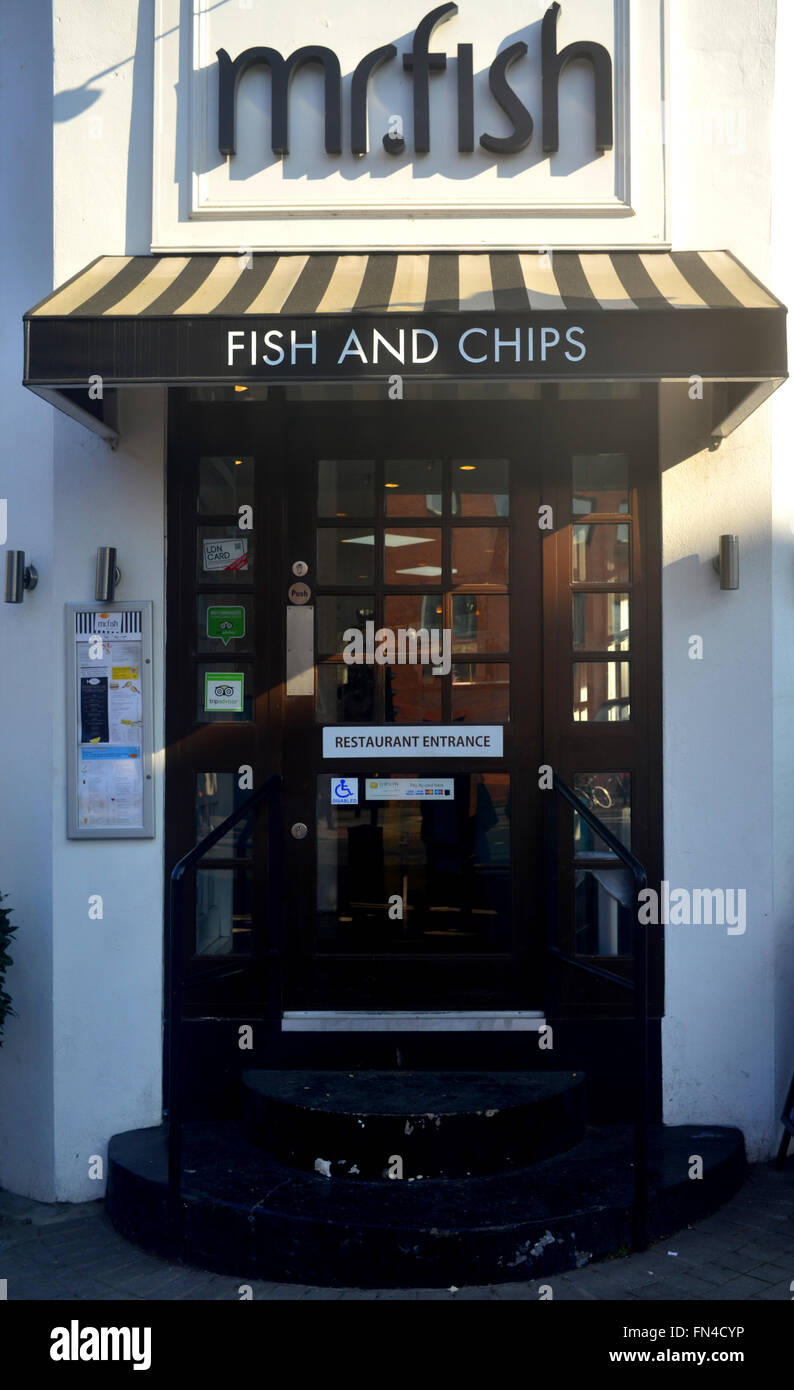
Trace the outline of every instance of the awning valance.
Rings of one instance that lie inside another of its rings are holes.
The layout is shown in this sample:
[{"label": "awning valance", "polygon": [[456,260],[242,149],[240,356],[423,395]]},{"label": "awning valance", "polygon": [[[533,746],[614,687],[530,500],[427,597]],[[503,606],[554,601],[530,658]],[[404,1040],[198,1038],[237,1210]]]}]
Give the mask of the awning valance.
[{"label": "awning valance", "polygon": [[689,379],[747,385],[729,399],[734,424],[740,399],[751,395],[750,409],[786,376],[785,308],[730,252],[720,250],[679,252],[288,253],[102,256],[25,314],[25,384],[68,410],[98,377],[105,389],[138,384],[187,385],[248,381],[291,382],[386,378],[394,372],[423,379],[634,380]]}]

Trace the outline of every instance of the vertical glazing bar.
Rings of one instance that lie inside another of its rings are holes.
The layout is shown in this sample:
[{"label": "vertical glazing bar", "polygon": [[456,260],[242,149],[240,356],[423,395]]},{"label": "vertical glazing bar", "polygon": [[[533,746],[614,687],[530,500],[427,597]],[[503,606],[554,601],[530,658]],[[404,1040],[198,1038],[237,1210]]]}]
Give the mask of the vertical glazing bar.
[{"label": "vertical glazing bar", "polygon": [[268,799],[268,988],[271,1017],[280,1021],[282,1010],[282,910],[281,891],[282,853],[281,836],[282,830],[281,777],[273,777]]},{"label": "vertical glazing bar", "polygon": [[183,873],[179,868],[170,880],[169,999],[168,1038],[169,1081],[168,1112],[169,1116],[168,1153],[167,1214],[170,1237],[176,1244],[181,1244],[181,1032],[182,956]]},{"label": "vertical glazing bar", "polygon": [[649,1115],[648,1058],[648,958],[646,929],[639,921],[638,895],[646,886],[646,876],[634,872],[634,994],[636,1073],[634,1168],[634,1197],[633,1248],[638,1251],[646,1249],[648,1242],[648,1137]]}]

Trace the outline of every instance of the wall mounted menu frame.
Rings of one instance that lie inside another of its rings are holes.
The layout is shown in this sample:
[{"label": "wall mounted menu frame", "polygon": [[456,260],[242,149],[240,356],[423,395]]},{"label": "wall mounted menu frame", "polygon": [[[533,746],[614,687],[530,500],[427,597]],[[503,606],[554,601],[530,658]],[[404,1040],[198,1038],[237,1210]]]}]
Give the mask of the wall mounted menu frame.
[{"label": "wall mounted menu frame", "polygon": [[152,838],[154,834],[153,755],[152,606],[151,600],[102,603],[70,603],[65,605],[66,651],[67,804],[67,837],[72,838]]}]

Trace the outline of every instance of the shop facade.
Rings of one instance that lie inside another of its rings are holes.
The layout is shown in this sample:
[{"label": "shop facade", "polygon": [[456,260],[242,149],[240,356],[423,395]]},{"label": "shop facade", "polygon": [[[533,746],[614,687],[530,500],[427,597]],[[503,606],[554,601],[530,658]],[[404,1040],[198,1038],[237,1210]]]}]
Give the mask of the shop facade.
[{"label": "shop facade", "polygon": [[[4,344],[6,541],[39,570],[38,586],[3,611],[5,766],[15,805],[4,834],[4,890],[21,925],[8,983],[18,1014],[6,1027],[0,1183],[39,1199],[92,1200],[111,1135],[159,1125],[169,1100],[169,988],[181,971],[178,1080],[190,1118],[227,1118],[244,1068],[585,1070],[593,1121],[631,1119],[635,1006],[619,983],[635,978],[633,906],[625,862],[553,789],[558,777],[641,864],[647,876],[649,1098],[653,1120],[739,1127],[751,1157],[771,1154],[794,1055],[791,820],[791,533],[785,307],[791,288],[785,217],[786,53],[794,40],[784,8],[568,0],[533,11],[507,0],[496,13],[409,5],[399,26],[385,9],[305,4],[291,16],[261,4],[155,4],[42,6],[40,30],[19,7],[9,26],[24,63],[3,100],[30,113],[13,148],[8,203],[26,211],[11,227]],[[271,778],[278,792],[241,821],[186,874],[179,949],[169,961],[170,877],[177,862]],[[94,595],[97,547],[115,548],[120,574],[112,599]],[[739,536],[739,587],[711,564],[725,536]],[[147,617],[102,628],[125,607]]]}]

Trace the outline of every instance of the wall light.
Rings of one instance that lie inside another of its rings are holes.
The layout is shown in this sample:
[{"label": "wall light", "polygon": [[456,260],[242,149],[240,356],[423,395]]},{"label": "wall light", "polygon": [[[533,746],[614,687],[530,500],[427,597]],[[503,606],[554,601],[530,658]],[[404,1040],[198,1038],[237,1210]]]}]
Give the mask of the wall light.
[{"label": "wall light", "polygon": [[113,602],[115,590],[121,579],[121,573],[116,564],[117,551],[115,547],[98,547],[97,554],[95,592],[95,599],[99,602]]},{"label": "wall light", "polygon": [[739,590],[739,536],[732,534],[724,534],[719,537],[719,554],[713,558],[712,565],[720,577],[720,589],[725,590]]},{"label": "wall light", "polygon": [[6,554],[5,603],[22,603],[24,598],[24,590],[31,592],[37,587],[38,577],[36,569],[32,564],[25,566],[25,552],[21,550],[13,550],[9,549]]}]

